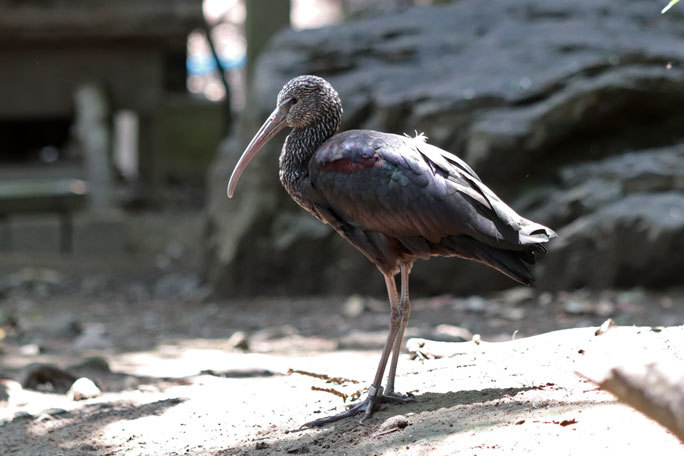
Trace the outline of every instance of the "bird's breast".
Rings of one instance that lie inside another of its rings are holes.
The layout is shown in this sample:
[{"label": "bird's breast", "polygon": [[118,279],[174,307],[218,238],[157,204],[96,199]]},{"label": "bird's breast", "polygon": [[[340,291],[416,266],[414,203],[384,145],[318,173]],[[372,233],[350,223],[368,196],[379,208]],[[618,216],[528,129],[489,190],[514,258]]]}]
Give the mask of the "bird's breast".
[{"label": "bird's breast", "polygon": [[316,217],[320,219],[317,214],[313,200],[310,196],[313,189],[309,176],[308,170],[304,169],[284,167],[281,166],[279,173],[280,182],[291,198],[300,206]]}]

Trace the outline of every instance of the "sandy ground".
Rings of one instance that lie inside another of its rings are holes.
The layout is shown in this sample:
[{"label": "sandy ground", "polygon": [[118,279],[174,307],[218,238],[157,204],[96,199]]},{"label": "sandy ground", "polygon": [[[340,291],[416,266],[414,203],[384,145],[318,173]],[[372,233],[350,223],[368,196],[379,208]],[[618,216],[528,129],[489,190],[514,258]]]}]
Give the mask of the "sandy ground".
[{"label": "sandy ground", "polygon": [[[409,404],[385,406],[362,426],[353,418],[317,429],[300,429],[304,422],[343,410],[354,395],[364,392],[372,378],[386,332],[388,313],[384,300],[361,296],[215,300],[198,280],[193,267],[175,257],[182,246],[164,255],[131,261],[66,261],[62,258],[6,256],[0,262],[0,455],[345,455],[490,455],[683,454],[684,446],[667,431],[576,375],[574,371],[591,372],[617,364],[684,357],[684,291],[678,290],[645,291],[640,289],[548,294],[517,288],[486,296],[455,297],[447,295],[414,300],[407,336],[411,347],[419,346],[417,338],[445,341],[449,356],[402,354],[398,371],[397,390],[415,395]],[[104,394],[76,402],[66,392],[75,377],[91,378]],[[598,337],[594,329],[609,317],[621,325]],[[67,380],[54,373],[39,374],[46,363],[59,367]]]},{"label": "sandy ground", "polygon": [[[397,388],[416,397],[410,404],[385,406],[363,425],[351,419],[318,429],[299,429],[308,420],[343,410],[346,401],[322,388],[350,396],[366,388],[373,374],[384,335],[387,316],[382,302],[364,298],[314,298],[226,302],[181,300],[148,296],[129,283],[124,289],[112,290],[106,283],[91,291],[63,290],[43,297],[40,288],[10,292],[3,304],[2,378],[7,397],[0,413],[0,453],[4,455],[154,455],[411,454],[640,454],[657,449],[660,455],[682,454],[684,446],[665,430],[574,374],[614,364],[664,357],[684,358],[684,327],[623,326],[596,337],[594,327],[552,331],[539,336],[511,338],[516,327],[528,334],[536,327],[573,326],[605,319],[605,315],[568,313],[576,307],[555,296],[541,315],[536,294],[509,308],[497,297],[460,299],[444,297],[416,301],[410,335],[442,339],[446,314],[450,323],[481,320],[482,342],[448,342],[451,357],[401,355]],[[102,396],[74,402],[49,379],[31,390],[19,385],[36,362],[53,364],[76,376],[92,378],[104,392]],[[680,295],[656,296],[668,306],[664,315],[655,295],[645,294],[627,306],[623,292],[614,292],[612,301],[603,294],[596,302],[616,302],[611,313],[617,320],[659,318],[674,322],[682,303]],[[383,423],[399,414],[406,418],[406,427],[394,428]],[[341,379],[337,383],[291,371],[293,369]]]},{"label": "sandy ground", "polygon": [[[385,407],[363,426],[352,419],[319,429],[298,429],[306,420],[343,409],[341,398],[312,388],[331,388],[350,394],[361,388],[376,362],[376,355],[354,350],[323,353],[273,354],[231,353],[209,343],[197,348],[180,342],[151,351],[109,357],[114,372],[137,373],[122,391],[108,391],[101,397],[75,403],[63,395],[11,389],[6,415],[29,412],[4,424],[0,436],[2,454],[42,455],[79,454],[125,455],[340,454],[640,454],[657,449],[659,455],[681,454],[684,446],[665,430],[572,373],[615,361],[614,356],[629,346],[629,353],[668,353],[682,358],[683,327],[665,329],[657,333],[648,328],[615,328],[607,335],[596,337],[593,328],[559,331],[507,343],[459,343],[461,353],[449,358],[421,360],[402,359],[398,384],[416,396],[411,404]],[[343,374],[348,380],[339,385],[299,374],[287,375],[288,369],[305,369],[332,376]],[[407,427],[383,429],[383,423],[398,414],[407,418]],[[199,368],[222,369],[235,367],[224,375],[196,374]]]}]

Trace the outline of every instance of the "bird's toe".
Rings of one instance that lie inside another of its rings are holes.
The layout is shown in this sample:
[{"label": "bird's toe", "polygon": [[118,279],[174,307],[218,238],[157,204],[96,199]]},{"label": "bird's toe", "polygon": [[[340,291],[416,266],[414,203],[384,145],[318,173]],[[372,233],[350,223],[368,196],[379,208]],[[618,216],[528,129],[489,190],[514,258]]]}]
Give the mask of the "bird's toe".
[{"label": "bird's toe", "polygon": [[406,403],[414,401],[416,399],[411,395],[404,395],[399,393],[393,392],[386,392],[381,398],[381,402],[386,403]]}]

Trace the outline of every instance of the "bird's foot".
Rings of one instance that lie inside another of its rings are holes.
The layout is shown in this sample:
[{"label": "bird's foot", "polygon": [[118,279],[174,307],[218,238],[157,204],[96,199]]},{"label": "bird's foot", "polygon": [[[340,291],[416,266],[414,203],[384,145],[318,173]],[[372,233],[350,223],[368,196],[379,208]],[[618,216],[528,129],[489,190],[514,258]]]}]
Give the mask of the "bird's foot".
[{"label": "bird's foot", "polygon": [[385,391],[382,396],[387,402],[402,403],[406,403],[410,402],[414,400],[414,396],[410,393],[405,395],[394,391],[393,387],[388,387]]},{"label": "bird's foot", "polygon": [[383,393],[382,387],[378,388],[371,386],[367,397],[362,401],[358,403],[350,405],[347,410],[338,414],[318,419],[304,424],[302,427],[318,427],[350,417],[362,413],[364,414],[358,422],[362,425],[367,419],[371,417],[376,410],[378,405],[384,403],[405,403],[414,399],[411,397],[401,395],[392,391],[388,393]]}]

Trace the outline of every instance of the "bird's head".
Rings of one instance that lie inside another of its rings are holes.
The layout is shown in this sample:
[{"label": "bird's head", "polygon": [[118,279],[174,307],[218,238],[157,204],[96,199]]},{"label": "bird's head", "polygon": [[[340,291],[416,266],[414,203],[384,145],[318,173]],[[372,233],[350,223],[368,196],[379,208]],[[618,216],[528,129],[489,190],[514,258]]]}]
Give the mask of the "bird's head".
[{"label": "bird's head", "polygon": [[240,176],[251,160],[262,147],[280,131],[287,126],[294,128],[306,128],[323,122],[330,113],[340,111],[337,115],[341,114],[341,104],[339,96],[332,86],[325,79],[311,75],[303,75],[295,78],[286,83],[278,95],[275,109],[249,143],[238,162],[231,176],[227,190],[228,198],[232,197]]},{"label": "bird's head", "polygon": [[287,125],[294,128],[301,128],[311,126],[321,122],[326,114],[341,105],[339,97],[334,88],[323,78],[311,75],[303,75],[290,80],[281,90],[277,99],[277,107],[284,104],[288,107],[286,119]]}]

